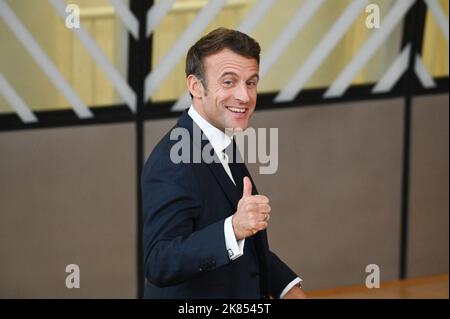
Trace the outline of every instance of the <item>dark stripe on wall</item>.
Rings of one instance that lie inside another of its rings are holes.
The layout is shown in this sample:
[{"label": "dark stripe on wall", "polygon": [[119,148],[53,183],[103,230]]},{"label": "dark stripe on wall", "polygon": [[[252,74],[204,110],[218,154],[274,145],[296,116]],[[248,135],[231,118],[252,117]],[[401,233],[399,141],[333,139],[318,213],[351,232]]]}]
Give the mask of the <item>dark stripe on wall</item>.
[{"label": "dark stripe on wall", "polygon": [[409,59],[408,67],[403,81],[405,94],[404,95],[403,140],[402,168],[401,191],[401,219],[400,242],[399,279],[407,279],[408,240],[410,183],[411,146],[411,128],[412,116],[411,107],[414,90],[418,83],[414,70],[416,54],[422,52],[423,34],[423,30],[425,25],[426,9],[426,4],[422,1],[417,1],[405,18],[403,33],[403,46],[411,42],[411,49]]},{"label": "dark stripe on wall", "polygon": [[139,21],[139,38],[137,41],[129,34],[129,38],[128,81],[136,93],[137,99],[137,105],[135,117],[136,137],[135,143],[136,149],[136,205],[137,209],[136,213],[137,229],[136,233],[137,277],[137,298],[143,298],[145,279],[143,268],[143,240],[142,242],[143,226],[142,199],[140,184],[140,177],[143,166],[144,154],[144,133],[143,124],[144,120],[143,115],[144,103],[144,89],[145,77],[149,72],[151,67],[150,63],[152,50],[151,45],[152,37],[147,40],[146,33],[146,16],[147,12],[152,5],[154,1],[130,1],[130,9]]},{"label": "dark stripe on wall", "polygon": [[[135,122],[135,116],[126,105],[105,106],[98,106],[91,108],[95,116],[91,119],[79,119],[71,109],[52,111],[38,111],[33,113],[39,118],[39,123],[24,124],[15,113],[11,113],[0,115],[0,132],[41,128],[50,128],[72,126],[94,125],[123,122]],[[321,98],[328,88],[309,89],[302,91],[296,99],[290,102],[284,103],[274,103],[273,100],[278,93],[262,93],[258,94],[258,101],[256,111],[279,109],[297,107],[335,106],[339,106],[346,103],[352,102],[389,99],[396,98],[404,98],[405,94],[404,90],[405,86],[404,80],[400,80],[394,88],[389,93],[375,94],[370,93],[375,84],[355,85],[349,88],[343,96],[338,98]],[[172,118],[177,118],[182,112],[171,112],[170,109],[176,101],[172,100],[165,102],[150,102],[144,105],[140,110],[140,114],[144,120],[152,120]],[[439,94],[444,94],[449,92],[449,77],[434,78],[437,86],[431,89],[426,89],[421,86],[414,77],[412,81],[416,82],[412,89],[412,96],[417,96]]]}]

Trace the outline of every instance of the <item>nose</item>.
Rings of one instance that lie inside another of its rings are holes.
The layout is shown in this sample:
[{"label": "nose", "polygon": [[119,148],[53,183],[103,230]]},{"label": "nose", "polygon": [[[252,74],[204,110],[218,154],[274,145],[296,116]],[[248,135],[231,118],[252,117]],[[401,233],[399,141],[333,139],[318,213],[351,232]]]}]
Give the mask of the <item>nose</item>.
[{"label": "nose", "polygon": [[235,94],[235,98],[242,103],[248,103],[250,99],[250,97],[246,83],[240,83],[237,87],[236,85]]}]

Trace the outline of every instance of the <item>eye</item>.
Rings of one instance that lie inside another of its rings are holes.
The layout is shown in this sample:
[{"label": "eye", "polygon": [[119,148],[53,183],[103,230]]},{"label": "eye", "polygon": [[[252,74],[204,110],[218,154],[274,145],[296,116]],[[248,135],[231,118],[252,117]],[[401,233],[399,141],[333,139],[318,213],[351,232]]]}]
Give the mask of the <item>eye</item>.
[{"label": "eye", "polygon": [[247,81],[247,85],[250,87],[256,87],[258,83],[256,80],[249,80],[251,81]]},{"label": "eye", "polygon": [[222,83],[225,87],[232,87],[234,85],[234,81],[230,79],[225,79],[227,80],[223,80]]}]

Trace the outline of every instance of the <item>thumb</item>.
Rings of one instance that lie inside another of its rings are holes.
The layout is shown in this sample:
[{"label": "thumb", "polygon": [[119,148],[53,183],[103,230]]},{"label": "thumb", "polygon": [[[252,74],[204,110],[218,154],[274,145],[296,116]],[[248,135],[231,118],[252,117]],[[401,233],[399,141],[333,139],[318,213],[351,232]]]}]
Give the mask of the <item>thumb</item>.
[{"label": "thumb", "polygon": [[252,195],[252,184],[250,178],[246,176],[243,180],[243,197],[247,197]]}]

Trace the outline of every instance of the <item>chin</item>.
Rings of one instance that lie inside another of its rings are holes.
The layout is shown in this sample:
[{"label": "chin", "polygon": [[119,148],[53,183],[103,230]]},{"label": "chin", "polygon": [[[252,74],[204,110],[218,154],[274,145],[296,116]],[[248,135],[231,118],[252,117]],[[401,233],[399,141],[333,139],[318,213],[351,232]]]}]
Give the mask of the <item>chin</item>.
[{"label": "chin", "polygon": [[236,130],[241,130],[243,131],[247,129],[249,125],[248,121],[244,122],[236,122],[230,123],[231,125],[230,127]]}]

